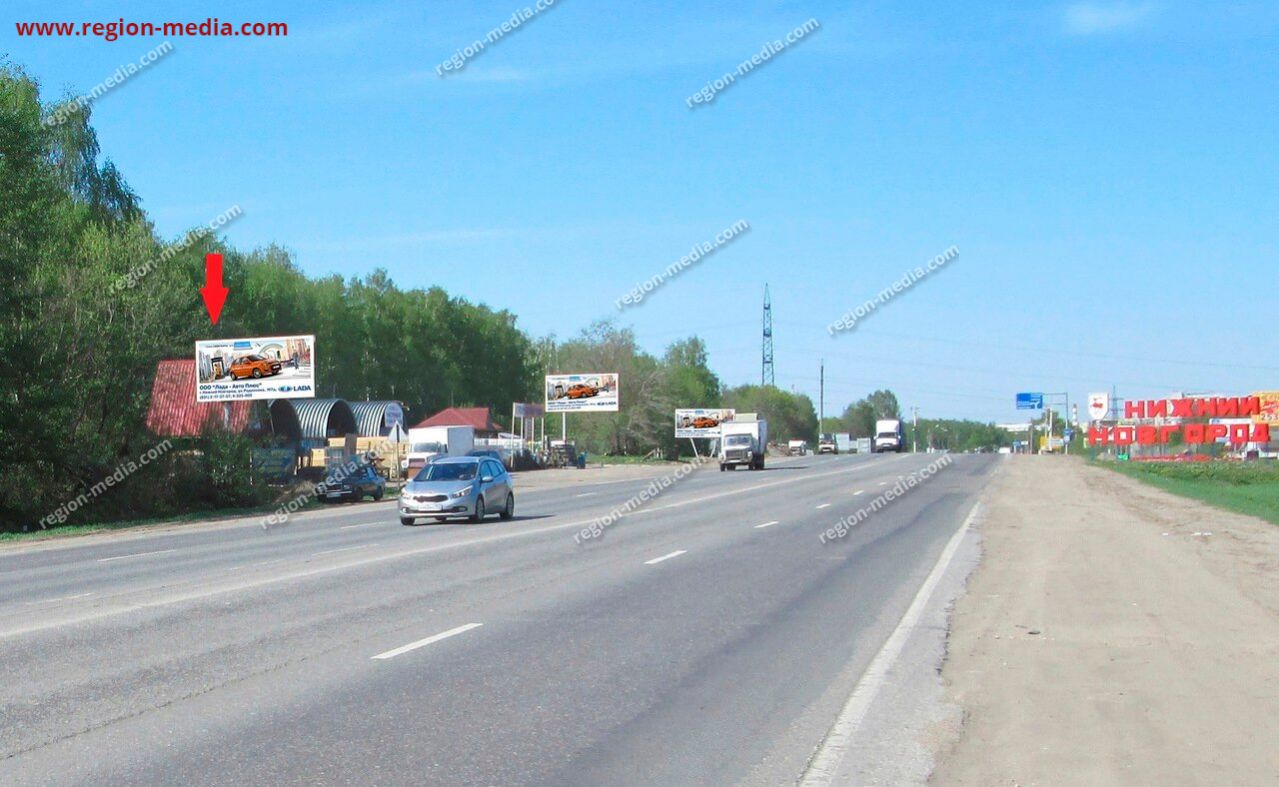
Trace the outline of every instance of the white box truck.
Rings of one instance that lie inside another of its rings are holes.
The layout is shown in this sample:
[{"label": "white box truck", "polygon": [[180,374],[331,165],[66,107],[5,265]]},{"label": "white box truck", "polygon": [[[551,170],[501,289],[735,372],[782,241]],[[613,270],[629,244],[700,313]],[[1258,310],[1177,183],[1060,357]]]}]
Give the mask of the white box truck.
[{"label": "white box truck", "polygon": [[734,421],[721,423],[720,457],[720,470],[725,471],[743,465],[753,470],[764,470],[766,449],[768,439],[767,422],[763,420],[743,420],[743,414],[738,413]]},{"label": "white box truck", "polygon": [[876,433],[873,439],[873,449],[874,453],[889,452],[902,452],[904,448],[904,436],[902,422],[897,419],[885,419],[876,421]]},{"label": "white box truck", "polygon": [[438,456],[464,456],[474,449],[474,427],[459,425],[455,426],[437,426],[408,429],[409,450],[402,462],[402,468],[409,479],[415,476],[419,470]]}]

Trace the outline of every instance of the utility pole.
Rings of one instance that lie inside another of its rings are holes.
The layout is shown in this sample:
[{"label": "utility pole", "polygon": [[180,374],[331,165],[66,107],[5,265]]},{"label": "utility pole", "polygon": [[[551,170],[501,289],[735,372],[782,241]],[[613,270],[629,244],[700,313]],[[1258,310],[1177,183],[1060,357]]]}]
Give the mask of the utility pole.
[{"label": "utility pole", "polygon": [[775,380],[773,351],[772,318],[771,304],[768,286],[766,282],[764,295],[763,314],[762,363],[761,386],[775,386]]},{"label": "utility pole", "polygon": [[912,406],[913,416],[912,441],[912,453],[918,453],[918,442],[917,438],[918,434],[918,406]]},{"label": "utility pole", "polygon": [[820,362],[819,391],[819,419],[818,442],[820,442],[824,427],[824,357]]}]

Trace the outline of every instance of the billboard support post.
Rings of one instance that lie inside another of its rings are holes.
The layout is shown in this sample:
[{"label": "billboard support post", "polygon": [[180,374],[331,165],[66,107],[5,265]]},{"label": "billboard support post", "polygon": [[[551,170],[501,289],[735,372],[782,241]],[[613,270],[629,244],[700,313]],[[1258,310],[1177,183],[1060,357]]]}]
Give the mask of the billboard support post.
[{"label": "billboard support post", "polygon": [[700,461],[700,455],[698,452],[695,439],[690,437],[689,440],[694,452],[695,458]]}]

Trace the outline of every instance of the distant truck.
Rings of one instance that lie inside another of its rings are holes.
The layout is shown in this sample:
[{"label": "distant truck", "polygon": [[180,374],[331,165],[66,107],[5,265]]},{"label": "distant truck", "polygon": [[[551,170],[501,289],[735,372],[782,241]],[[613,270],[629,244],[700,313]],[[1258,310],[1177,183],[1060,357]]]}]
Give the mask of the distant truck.
[{"label": "distant truck", "polygon": [[441,456],[465,456],[475,448],[474,427],[460,425],[456,426],[439,426],[408,429],[409,451],[401,465],[406,477],[411,478],[427,464]]},{"label": "distant truck", "polygon": [[873,440],[873,449],[874,453],[891,452],[902,452],[904,448],[904,435],[902,423],[899,419],[885,419],[876,421],[876,431]]},{"label": "distant truck", "polygon": [[743,465],[753,470],[763,470],[765,463],[765,454],[768,438],[768,429],[766,420],[743,420],[741,413],[734,421],[726,422],[721,425],[720,458],[720,470],[725,471]]},{"label": "distant truck", "polygon": [[839,448],[834,434],[827,433],[819,435],[817,453],[822,454],[826,453],[835,454],[839,454]]},{"label": "distant truck", "polygon": [[855,444],[849,433],[835,433],[834,436],[836,448],[836,453],[852,453],[855,449]]},{"label": "distant truck", "polygon": [[808,451],[807,441],[800,439],[796,439],[788,441],[787,448],[787,453],[792,456],[800,456],[807,455]]}]

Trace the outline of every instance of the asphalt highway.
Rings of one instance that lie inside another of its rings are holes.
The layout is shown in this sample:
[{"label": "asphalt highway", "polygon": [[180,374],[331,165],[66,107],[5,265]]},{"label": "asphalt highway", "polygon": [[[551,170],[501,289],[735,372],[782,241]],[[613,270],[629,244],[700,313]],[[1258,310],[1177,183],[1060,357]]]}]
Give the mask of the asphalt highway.
[{"label": "asphalt highway", "polygon": [[796,457],[759,472],[720,473],[712,465],[677,481],[590,540],[581,531],[649,486],[648,480],[520,491],[515,520],[402,526],[391,503],[337,507],[264,530],[256,519],[0,550],[0,782],[7,784],[785,784],[802,778],[843,708],[965,519],[998,460],[965,455],[832,541],[821,536],[937,455]]}]

